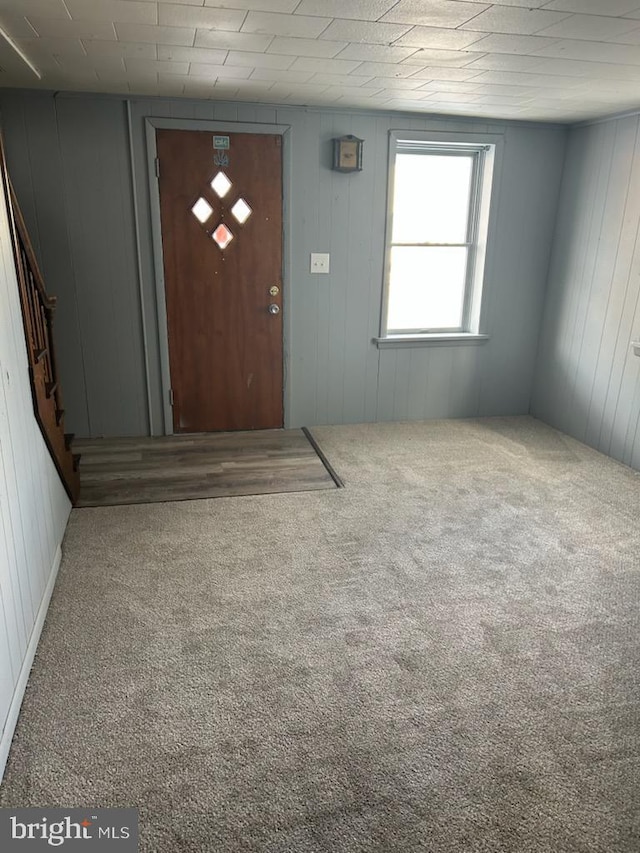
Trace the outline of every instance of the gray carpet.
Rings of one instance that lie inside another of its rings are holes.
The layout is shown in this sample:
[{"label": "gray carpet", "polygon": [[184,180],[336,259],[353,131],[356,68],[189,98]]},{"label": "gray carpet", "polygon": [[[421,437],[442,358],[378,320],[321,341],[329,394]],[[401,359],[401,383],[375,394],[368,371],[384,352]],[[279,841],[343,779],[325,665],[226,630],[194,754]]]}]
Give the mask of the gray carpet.
[{"label": "gray carpet", "polygon": [[65,556],[23,708],[0,797],[1,805],[138,806],[143,851],[346,853],[361,851],[426,851],[432,853],[629,853],[640,850],[640,562],[640,476],[529,418],[319,428],[313,431],[347,486],[344,490],[73,511],[65,546]]}]

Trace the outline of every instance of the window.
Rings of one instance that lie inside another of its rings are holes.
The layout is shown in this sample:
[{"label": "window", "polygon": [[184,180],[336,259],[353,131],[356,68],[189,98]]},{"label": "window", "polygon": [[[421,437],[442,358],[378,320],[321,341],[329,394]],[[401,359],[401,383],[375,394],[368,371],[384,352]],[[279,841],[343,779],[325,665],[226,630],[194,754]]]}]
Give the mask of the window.
[{"label": "window", "polygon": [[490,187],[495,144],[429,141],[404,134],[392,133],[391,150],[385,293],[381,338],[427,338],[431,336],[479,336],[480,302],[488,221]]}]

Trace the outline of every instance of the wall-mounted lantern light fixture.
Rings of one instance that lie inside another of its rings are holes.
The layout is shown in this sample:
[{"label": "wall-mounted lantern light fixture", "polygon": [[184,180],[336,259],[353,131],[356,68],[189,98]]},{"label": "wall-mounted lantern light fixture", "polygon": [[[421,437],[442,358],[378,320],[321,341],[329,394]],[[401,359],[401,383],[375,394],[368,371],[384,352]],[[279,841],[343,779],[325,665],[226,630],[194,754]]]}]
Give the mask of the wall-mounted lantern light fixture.
[{"label": "wall-mounted lantern light fixture", "polygon": [[334,145],[334,154],[333,169],[342,172],[362,171],[363,151],[363,140],[351,135],[333,139]]}]

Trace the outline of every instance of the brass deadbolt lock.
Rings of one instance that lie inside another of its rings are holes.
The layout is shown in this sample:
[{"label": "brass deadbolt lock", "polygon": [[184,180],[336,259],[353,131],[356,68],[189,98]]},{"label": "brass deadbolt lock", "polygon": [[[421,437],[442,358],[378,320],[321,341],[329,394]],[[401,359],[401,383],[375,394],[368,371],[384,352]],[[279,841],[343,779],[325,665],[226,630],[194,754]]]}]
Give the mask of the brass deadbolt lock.
[{"label": "brass deadbolt lock", "polygon": [[271,296],[275,296],[279,293],[280,289],[277,285],[273,285],[270,289],[269,292]]}]

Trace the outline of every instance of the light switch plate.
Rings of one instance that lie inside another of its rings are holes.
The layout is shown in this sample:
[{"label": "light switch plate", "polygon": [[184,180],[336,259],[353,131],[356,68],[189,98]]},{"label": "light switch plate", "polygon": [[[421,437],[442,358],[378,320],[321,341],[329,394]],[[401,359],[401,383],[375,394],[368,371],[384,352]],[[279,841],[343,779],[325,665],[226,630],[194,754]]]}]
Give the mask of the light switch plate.
[{"label": "light switch plate", "polygon": [[640,357],[640,340],[636,341],[633,341],[631,345],[634,353],[635,355]]},{"label": "light switch plate", "polygon": [[311,273],[322,274],[328,274],[330,271],[330,253],[311,253],[310,270]]}]

